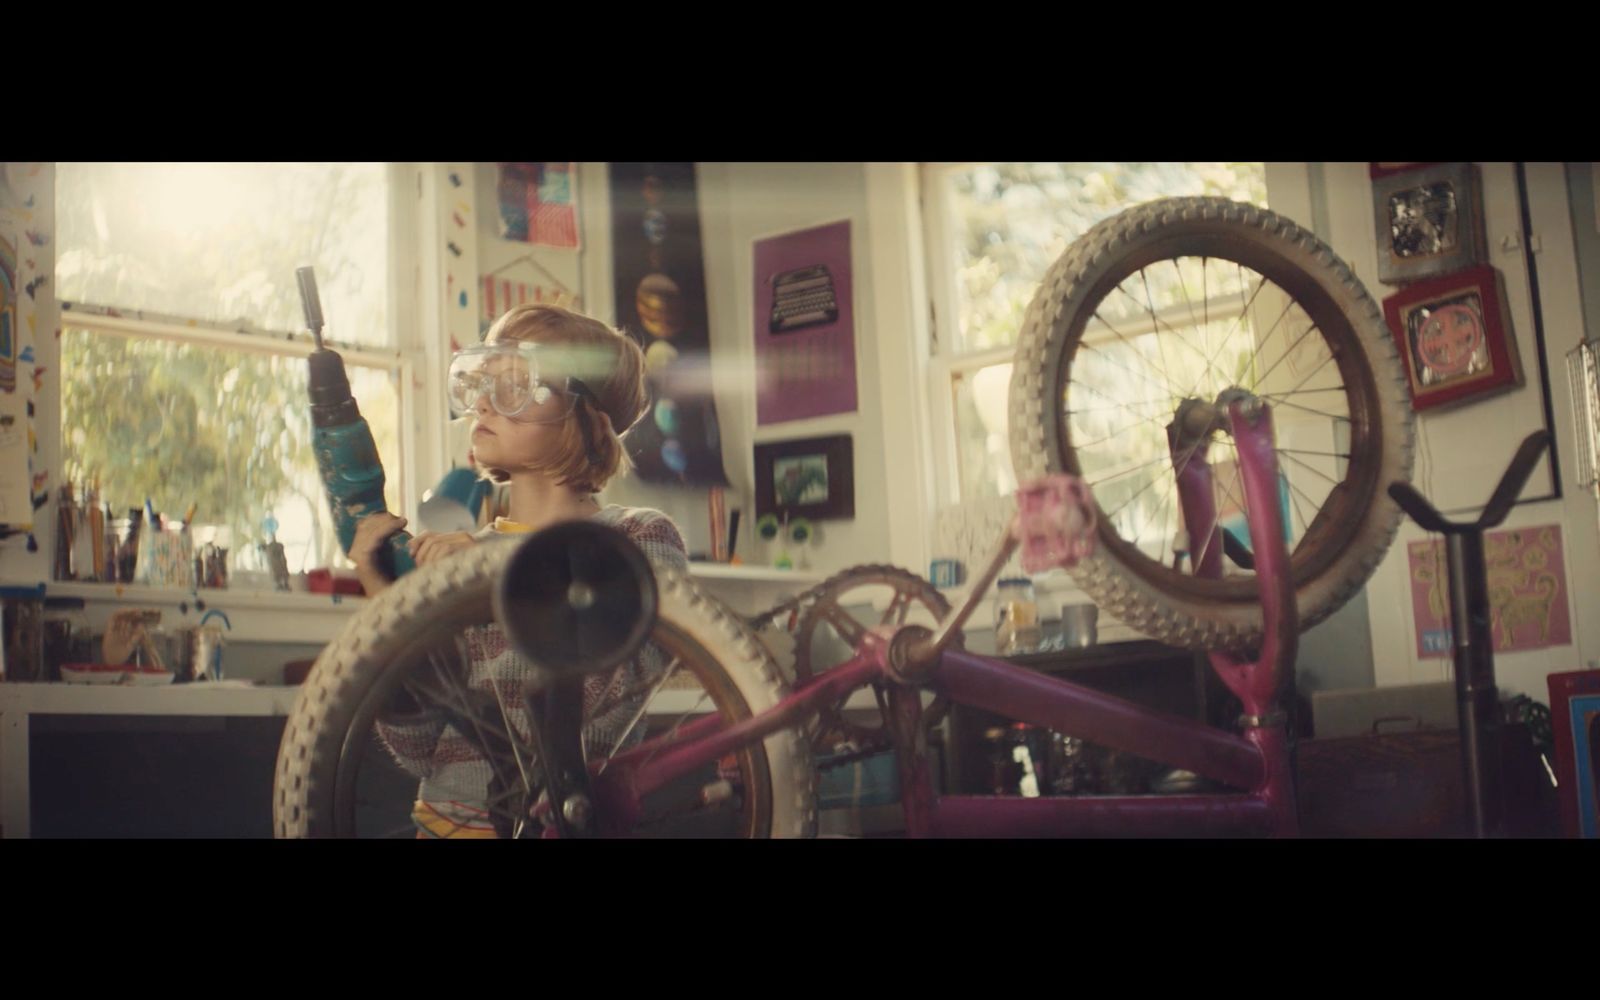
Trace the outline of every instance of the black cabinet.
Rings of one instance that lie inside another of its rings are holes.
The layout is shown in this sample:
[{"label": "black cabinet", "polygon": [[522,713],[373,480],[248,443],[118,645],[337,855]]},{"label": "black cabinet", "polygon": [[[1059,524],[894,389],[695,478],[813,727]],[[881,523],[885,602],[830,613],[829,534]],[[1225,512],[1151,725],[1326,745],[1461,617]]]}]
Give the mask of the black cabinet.
[{"label": "black cabinet", "polygon": [[[1087,648],[1010,656],[1003,659],[1153,709],[1215,724],[1227,715],[1232,698],[1202,654],[1148,640],[1105,644]],[[977,709],[955,704],[949,716],[949,761],[947,794],[987,794],[993,790],[992,744],[984,737],[986,732],[1014,721]]]}]

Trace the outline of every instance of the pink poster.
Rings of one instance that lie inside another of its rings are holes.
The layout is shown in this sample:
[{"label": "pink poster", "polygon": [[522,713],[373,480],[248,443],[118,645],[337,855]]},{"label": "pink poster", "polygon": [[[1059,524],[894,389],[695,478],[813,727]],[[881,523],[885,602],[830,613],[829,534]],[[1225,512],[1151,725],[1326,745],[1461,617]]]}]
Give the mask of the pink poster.
[{"label": "pink poster", "polygon": [[[1558,524],[1487,533],[1484,539],[1494,652],[1503,652],[1572,644],[1567,598],[1562,541]],[[1408,546],[1411,591],[1417,634],[1417,656],[1424,658],[1449,658],[1452,654],[1449,614],[1449,579],[1443,540],[1412,542]]]},{"label": "pink poster", "polygon": [[853,327],[850,224],[848,220],[755,241],[754,248],[755,311],[758,425],[765,425],[824,415],[855,412],[858,405]]}]

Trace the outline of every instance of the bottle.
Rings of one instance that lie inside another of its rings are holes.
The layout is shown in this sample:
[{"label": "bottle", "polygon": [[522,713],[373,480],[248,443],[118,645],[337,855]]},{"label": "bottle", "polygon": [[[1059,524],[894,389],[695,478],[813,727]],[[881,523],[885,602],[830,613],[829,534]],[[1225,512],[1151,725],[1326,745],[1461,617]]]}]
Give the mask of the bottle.
[{"label": "bottle", "polygon": [[1038,647],[1042,636],[1034,590],[1031,580],[1025,577],[1002,579],[998,585],[995,606],[995,646],[1000,655],[1006,655],[1031,651]]}]

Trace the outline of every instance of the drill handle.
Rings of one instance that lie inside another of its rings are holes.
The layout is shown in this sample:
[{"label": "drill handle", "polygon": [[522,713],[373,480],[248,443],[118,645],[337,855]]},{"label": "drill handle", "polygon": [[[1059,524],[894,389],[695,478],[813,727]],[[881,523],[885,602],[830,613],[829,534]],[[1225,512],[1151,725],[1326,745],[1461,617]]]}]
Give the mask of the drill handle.
[{"label": "drill handle", "polygon": [[378,550],[378,559],[379,567],[392,581],[416,569],[416,564],[408,548],[412,535],[404,530],[388,537],[388,545]]}]

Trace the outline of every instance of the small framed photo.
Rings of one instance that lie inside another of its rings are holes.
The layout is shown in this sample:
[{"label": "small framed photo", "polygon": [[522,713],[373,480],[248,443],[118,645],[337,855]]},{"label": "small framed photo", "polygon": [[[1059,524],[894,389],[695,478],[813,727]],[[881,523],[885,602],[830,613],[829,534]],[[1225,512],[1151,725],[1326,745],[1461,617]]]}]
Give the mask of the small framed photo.
[{"label": "small framed photo", "polygon": [[1413,285],[1383,300],[1385,314],[1408,373],[1414,411],[1468,401],[1514,388],[1523,381],[1499,274],[1494,268],[1485,266]]},{"label": "small framed photo", "polygon": [[1487,262],[1477,169],[1473,163],[1444,163],[1396,173],[1374,180],[1373,189],[1380,282],[1400,284],[1459,271]]},{"label": "small framed photo", "polygon": [[826,437],[760,444],[755,446],[756,517],[771,513],[781,517],[801,517],[812,520],[854,519],[852,439],[848,434]]}]

